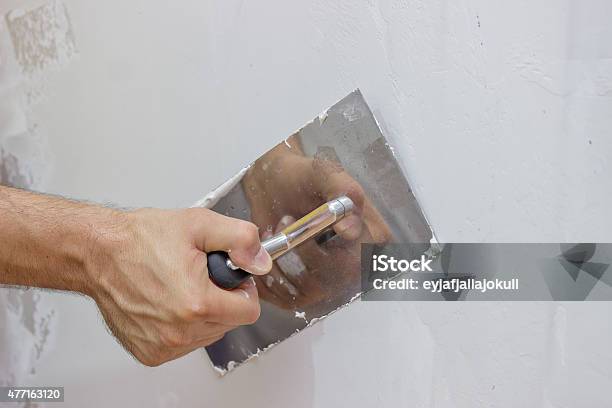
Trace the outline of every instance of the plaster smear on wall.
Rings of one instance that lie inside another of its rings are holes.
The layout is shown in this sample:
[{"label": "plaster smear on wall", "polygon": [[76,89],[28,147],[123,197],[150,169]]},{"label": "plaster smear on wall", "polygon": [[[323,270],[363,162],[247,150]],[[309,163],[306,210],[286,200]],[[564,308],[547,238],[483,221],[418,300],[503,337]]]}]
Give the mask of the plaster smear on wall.
[{"label": "plaster smear on wall", "polygon": [[15,56],[25,74],[34,74],[49,66],[62,64],[69,60],[76,53],[76,46],[71,23],[65,5],[58,1],[54,1],[29,11],[21,10],[15,10],[6,14],[6,19],[13,44]]},{"label": "plaster smear on wall", "polygon": [[40,189],[44,182],[45,174],[48,170],[49,158],[46,154],[46,138],[43,130],[32,117],[31,110],[34,105],[44,101],[44,89],[50,69],[57,69],[65,66],[76,53],[76,45],[72,28],[66,7],[60,1],[52,1],[30,9],[17,9],[8,11],[0,21],[0,179],[3,183],[25,188]]},{"label": "plaster smear on wall", "polygon": [[[32,117],[31,110],[34,104],[44,102],[44,85],[50,68],[56,69],[64,66],[76,53],[75,41],[66,7],[60,1],[51,1],[33,8],[10,10],[0,18],[0,184],[38,190],[44,187],[45,177],[49,170],[45,133]],[[42,291],[13,288],[3,288],[0,293],[0,385],[22,384],[27,375],[35,374],[37,363],[50,348],[57,317],[49,298]]]}]

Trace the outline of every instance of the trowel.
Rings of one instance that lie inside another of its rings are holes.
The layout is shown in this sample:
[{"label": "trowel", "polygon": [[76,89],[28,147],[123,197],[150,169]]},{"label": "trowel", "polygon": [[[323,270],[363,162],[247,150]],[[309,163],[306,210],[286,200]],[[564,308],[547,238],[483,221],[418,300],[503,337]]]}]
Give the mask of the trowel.
[{"label": "trowel", "polygon": [[[403,173],[394,149],[384,137],[376,120],[359,90],[355,90],[264,154],[225,183],[194,205],[206,207],[228,216],[251,221],[259,227],[262,243],[274,260],[272,271],[267,276],[254,276],[261,304],[261,316],[255,324],[235,328],[205,350],[219,374],[224,374],[355,300],[362,294],[361,244],[422,243],[424,252],[434,236]],[[233,265],[225,252],[208,253],[210,279],[220,287],[230,290],[251,276]]]}]

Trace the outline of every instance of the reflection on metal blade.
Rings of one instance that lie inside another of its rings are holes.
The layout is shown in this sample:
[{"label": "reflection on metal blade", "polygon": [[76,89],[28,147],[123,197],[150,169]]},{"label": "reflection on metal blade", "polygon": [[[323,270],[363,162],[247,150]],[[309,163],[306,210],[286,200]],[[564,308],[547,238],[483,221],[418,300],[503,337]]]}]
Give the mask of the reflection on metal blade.
[{"label": "reflection on metal blade", "polygon": [[382,134],[359,90],[353,92],[262,156],[251,165],[196,205],[209,207],[222,214],[251,221],[260,227],[261,239],[268,238],[327,201],[346,195],[355,203],[355,212],[276,260],[270,274],[255,278],[261,303],[261,317],[255,324],[241,327],[227,333],[224,338],[205,348],[217,371],[224,373],[273,345],[289,337],[358,297],[361,289],[361,243],[377,243],[398,242],[423,243],[426,249],[432,237],[432,233],[402,172],[393,151]]}]

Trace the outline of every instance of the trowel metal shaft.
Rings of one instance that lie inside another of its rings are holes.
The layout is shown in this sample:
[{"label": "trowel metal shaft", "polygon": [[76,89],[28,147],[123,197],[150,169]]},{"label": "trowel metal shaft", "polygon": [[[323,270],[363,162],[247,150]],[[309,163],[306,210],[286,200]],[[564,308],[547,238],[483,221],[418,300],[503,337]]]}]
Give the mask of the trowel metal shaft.
[{"label": "trowel metal shaft", "polygon": [[[318,234],[334,224],[353,211],[354,205],[351,199],[345,196],[341,196],[322,205],[290,225],[272,237],[262,242],[262,246],[270,255],[273,260],[281,256],[302,243]],[[233,264],[227,253],[223,252],[213,252],[208,254],[208,266],[210,278],[219,286],[226,289],[232,289],[252,275]]]}]

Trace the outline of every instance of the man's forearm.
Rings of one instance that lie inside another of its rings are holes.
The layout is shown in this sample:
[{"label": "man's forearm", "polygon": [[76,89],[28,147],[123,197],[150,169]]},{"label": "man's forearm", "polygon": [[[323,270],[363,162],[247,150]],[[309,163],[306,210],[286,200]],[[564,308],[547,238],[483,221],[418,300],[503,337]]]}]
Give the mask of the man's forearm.
[{"label": "man's forearm", "polygon": [[253,280],[247,280],[237,290],[229,291],[218,288],[208,278],[206,252],[227,251],[235,264],[251,273],[264,274],[272,268],[272,260],[261,244],[257,227],[252,223],[227,217],[206,209],[196,208],[177,210],[141,209],[128,212],[0,186],[0,284],[43,287],[81,292],[93,298],[111,331],[128,351],[145,364],[155,366],[219,340],[226,332],[239,325],[253,323],[259,315],[258,293]]},{"label": "man's forearm", "polygon": [[0,284],[30,286],[77,291],[89,294],[94,284],[95,278],[91,266],[94,259],[101,256],[99,250],[104,240],[111,239],[115,229],[119,228],[121,212],[99,206],[77,202],[61,198],[0,186]]}]

